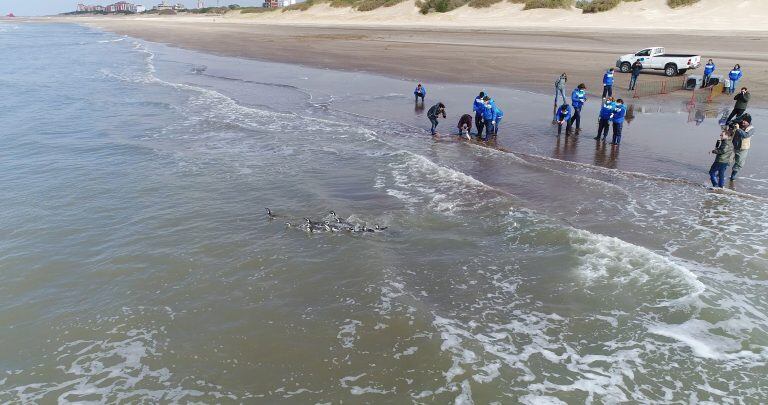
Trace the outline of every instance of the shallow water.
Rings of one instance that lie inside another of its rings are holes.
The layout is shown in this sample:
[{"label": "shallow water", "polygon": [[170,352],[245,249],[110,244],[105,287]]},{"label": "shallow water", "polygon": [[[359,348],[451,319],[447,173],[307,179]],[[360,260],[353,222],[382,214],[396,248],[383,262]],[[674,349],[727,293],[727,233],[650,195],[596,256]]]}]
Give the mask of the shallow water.
[{"label": "shallow water", "polygon": [[[489,89],[506,113],[499,142],[512,153],[427,136],[424,111],[413,107],[410,81],[203,55],[66,25],[0,25],[0,55],[10,62],[0,66],[0,106],[6,126],[0,172],[0,325],[0,402],[162,402],[411,403],[558,403],[675,402],[756,403],[768,401],[768,305],[762,297],[768,284],[768,178],[765,143],[756,140],[737,192],[712,193],[703,188],[717,130],[716,118],[689,124],[686,106],[636,104],[620,150],[595,145],[587,118],[582,136],[557,141],[547,113],[549,97],[507,89]],[[371,234],[308,234],[283,224],[307,216],[320,220],[331,209],[357,222],[390,226],[386,232]],[[428,102],[446,101],[450,116],[440,127],[446,133],[471,102],[477,87],[428,84]],[[284,218],[268,221],[262,207],[269,207]],[[597,116],[593,99],[584,116]],[[764,121],[768,113],[755,111],[756,122]]]}]

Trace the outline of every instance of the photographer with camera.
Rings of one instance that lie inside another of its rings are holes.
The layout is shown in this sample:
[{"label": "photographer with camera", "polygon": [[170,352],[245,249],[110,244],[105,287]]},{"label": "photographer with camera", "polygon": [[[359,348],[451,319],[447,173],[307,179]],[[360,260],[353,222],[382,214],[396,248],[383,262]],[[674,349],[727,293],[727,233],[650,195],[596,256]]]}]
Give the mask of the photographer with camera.
[{"label": "photographer with camera", "polygon": [[734,134],[732,142],[733,144],[735,155],[735,159],[730,178],[731,182],[735,180],[739,171],[743,168],[751,145],[751,138],[754,134],[754,128],[752,125],[752,117],[748,114],[744,114],[741,118],[740,123],[733,124]]},{"label": "photographer with camera", "polygon": [[751,95],[746,87],[741,88],[741,91],[733,98],[736,102],[732,111],[725,122],[730,123],[733,118],[741,116],[746,110],[751,97]]}]

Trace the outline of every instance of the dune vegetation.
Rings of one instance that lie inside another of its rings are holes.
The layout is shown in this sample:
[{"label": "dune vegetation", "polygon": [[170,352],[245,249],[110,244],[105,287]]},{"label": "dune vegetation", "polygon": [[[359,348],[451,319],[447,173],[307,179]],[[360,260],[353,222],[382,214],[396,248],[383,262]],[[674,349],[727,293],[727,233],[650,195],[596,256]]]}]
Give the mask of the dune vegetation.
[{"label": "dune vegetation", "polygon": [[612,9],[618,6],[622,1],[627,2],[635,2],[641,0],[595,0],[591,1],[585,0],[580,0],[576,2],[576,7],[582,9],[582,13],[595,13],[607,11]]},{"label": "dune vegetation", "polygon": [[668,5],[672,8],[677,8],[686,6],[694,4],[699,2],[701,0],[667,0]]}]

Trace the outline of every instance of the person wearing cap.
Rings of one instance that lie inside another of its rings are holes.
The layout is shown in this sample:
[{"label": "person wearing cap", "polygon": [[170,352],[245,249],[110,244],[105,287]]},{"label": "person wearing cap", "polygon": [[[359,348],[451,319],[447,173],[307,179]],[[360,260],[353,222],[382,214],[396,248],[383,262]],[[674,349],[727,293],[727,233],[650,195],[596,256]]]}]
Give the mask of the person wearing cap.
[{"label": "person wearing cap", "polygon": [[733,144],[735,155],[734,164],[732,168],[730,179],[732,181],[736,180],[738,174],[745,164],[751,144],[751,138],[754,134],[754,128],[752,125],[752,117],[746,113],[742,118],[740,123],[735,125],[734,131]]},{"label": "person wearing cap", "polygon": [[607,97],[612,97],[612,89],[614,82],[614,68],[609,68],[607,72],[604,74],[603,81],[603,87],[604,85],[602,96],[603,99]]},{"label": "person wearing cap", "polygon": [[732,142],[730,130],[723,130],[720,135],[720,138],[717,142],[715,148],[711,153],[716,155],[715,160],[711,166],[709,173],[712,187],[723,188],[725,181],[725,174],[733,156],[734,148]]}]

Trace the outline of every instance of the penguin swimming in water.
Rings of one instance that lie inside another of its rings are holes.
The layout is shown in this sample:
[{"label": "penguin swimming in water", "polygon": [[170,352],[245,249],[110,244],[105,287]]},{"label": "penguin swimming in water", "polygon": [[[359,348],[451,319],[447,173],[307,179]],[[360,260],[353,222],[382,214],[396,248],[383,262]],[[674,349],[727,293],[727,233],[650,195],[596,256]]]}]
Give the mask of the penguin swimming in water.
[{"label": "penguin swimming in water", "polygon": [[265,207],[266,212],[269,220],[272,220],[278,218],[278,216],[272,213],[272,211],[268,208]]}]

